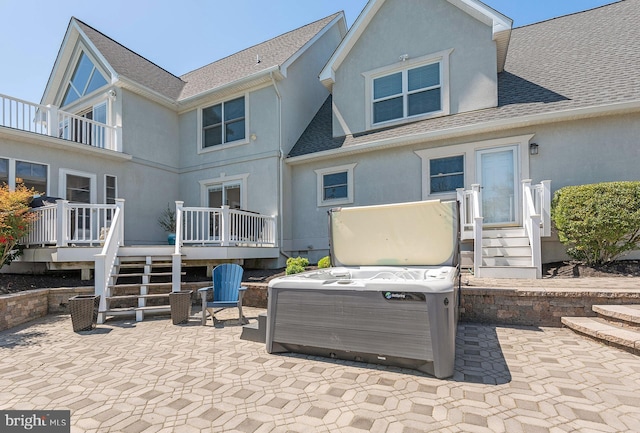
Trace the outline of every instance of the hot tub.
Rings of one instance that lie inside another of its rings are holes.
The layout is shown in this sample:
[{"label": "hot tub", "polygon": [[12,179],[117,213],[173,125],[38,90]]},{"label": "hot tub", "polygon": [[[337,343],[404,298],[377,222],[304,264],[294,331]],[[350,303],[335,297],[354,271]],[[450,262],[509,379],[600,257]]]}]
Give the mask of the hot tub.
[{"label": "hot tub", "polygon": [[457,206],[455,202],[428,201],[403,204],[335,209],[330,212],[331,256],[334,267],[278,278],[269,283],[266,343],[268,353],[293,352],[417,369],[440,378],[453,376],[458,308],[458,293],[455,286],[458,270]]}]

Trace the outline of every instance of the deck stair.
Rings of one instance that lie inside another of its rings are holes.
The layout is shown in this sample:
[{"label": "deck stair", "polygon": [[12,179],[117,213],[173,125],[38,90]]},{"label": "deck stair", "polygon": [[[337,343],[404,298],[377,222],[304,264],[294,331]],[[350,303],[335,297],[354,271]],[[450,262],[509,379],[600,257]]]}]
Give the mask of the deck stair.
[{"label": "deck stair", "polygon": [[640,305],[595,305],[591,308],[597,315],[597,317],[562,317],[561,320],[563,325],[580,334],[588,336],[605,344],[617,347],[640,356]]},{"label": "deck stair", "polygon": [[497,228],[491,229],[485,228],[482,232],[482,262],[478,269],[478,278],[509,278],[532,279],[536,279],[536,269],[532,264],[532,249],[524,228],[520,227],[509,227],[507,228]]},{"label": "deck stair", "polygon": [[172,289],[172,264],[171,257],[163,256],[146,256],[144,257],[118,257],[114,272],[110,278],[110,282],[107,286],[106,300],[107,308],[104,314],[108,316],[134,315],[137,321],[142,321],[147,314],[170,314],[169,295]]}]

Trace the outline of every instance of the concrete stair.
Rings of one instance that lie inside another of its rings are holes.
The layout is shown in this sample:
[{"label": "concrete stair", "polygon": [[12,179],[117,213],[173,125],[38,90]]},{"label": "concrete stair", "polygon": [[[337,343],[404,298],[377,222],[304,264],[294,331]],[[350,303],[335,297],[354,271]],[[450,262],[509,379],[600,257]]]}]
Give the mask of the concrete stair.
[{"label": "concrete stair", "polygon": [[588,336],[605,344],[617,347],[640,356],[640,305],[595,305],[591,308],[597,315],[597,317],[561,317],[562,324],[580,334]]},{"label": "concrete stair", "polygon": [[253,323],[248,324],[243,326],[241,335],[239,339],[261,343],[265,343],[266,341],[267,313],[261,313],[258,317],[258,321]]},{"label": "concrete stair", "polygon": [[487,229],[483,230],[482,249],[482,263],[479,267],[477,277],[482,278],[508,278],[535,279],[537,276],[537,271],[535,267],[531,266],[532,260],[532,253],[528,237],[526,235],[524,228],[520,227],[506,228]]}]

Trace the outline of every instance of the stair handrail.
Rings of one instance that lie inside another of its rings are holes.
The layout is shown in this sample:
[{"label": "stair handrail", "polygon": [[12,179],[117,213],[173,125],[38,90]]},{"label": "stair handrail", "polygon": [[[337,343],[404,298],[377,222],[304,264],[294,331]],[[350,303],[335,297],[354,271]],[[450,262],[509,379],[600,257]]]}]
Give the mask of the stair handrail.
[{"label": "stair handrail", "polygon": [[532,252],[532,265],[536,270],[536,278],[540,279],[542,276],[541,251],[541,216],[535,204],[534,195],[534,187],[531,186],[531,179],[522,180],[523,194],[523,225],[531,246]]},{"label": "stair handrail", "polygon": [[183,227],[184,205],[184,201],[176,201],[176,228],[175,226],[176,234],[174,252],[172,255],[172,292],[180,292],[181,288],[181,275],[182,255],[181,251],[183,235]]},{"label": "stair handrail", "polygon": [[[104,312],[107,308],[106,298],[110,296],[109,280],[113,273],[115,266],[119,248],[124,242],[124,199],[115,199],[116,209],[106,234],[103,247],[100,253],[94,256],[94,287],[95,295],[100,297],[99,312]],[[99,316],[99,322],[103,324],[104,318],[103,314]]]}]

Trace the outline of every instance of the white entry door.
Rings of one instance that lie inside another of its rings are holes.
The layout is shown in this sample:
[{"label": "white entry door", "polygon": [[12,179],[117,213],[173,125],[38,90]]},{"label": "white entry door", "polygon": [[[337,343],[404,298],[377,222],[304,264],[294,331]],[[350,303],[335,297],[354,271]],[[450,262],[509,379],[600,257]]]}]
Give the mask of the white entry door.
[{"label": "white entry door", "polygon": [[517,168],[518,152],[517,145],[499,148],[480,150],[476,154],[478,182],[481,186],[482,206],[484,224],[491,225],[508,225],[517,224],[519,215],[518,182],[519,173]]}]

